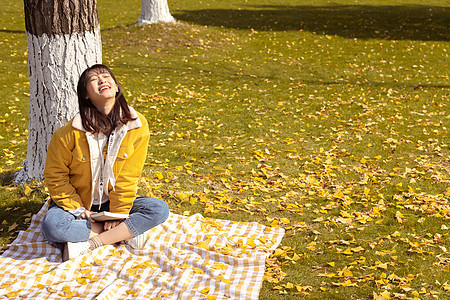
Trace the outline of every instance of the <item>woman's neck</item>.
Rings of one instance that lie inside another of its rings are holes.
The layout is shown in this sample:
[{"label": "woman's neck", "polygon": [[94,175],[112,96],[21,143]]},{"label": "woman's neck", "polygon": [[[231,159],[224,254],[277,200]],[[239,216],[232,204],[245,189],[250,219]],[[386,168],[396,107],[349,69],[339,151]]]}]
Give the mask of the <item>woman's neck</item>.
[{"label": "woman's neck", "polygon": [[95,105],[96,109],[101,112],[105,114],[105,115],[109,115],[109,114],[112,110],[114,106],[115,102],[116,101],[110,101],[106,102],[103,102],[105,103]]}]

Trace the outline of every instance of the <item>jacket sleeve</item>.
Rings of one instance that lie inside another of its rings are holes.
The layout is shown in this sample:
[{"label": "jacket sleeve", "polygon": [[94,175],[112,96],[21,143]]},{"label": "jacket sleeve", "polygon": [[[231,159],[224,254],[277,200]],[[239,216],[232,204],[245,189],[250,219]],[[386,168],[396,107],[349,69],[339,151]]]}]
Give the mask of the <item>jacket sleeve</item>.
[{"label": "jacket sleeve", "polygon": [[58,129],[54,134],[52,138],[47,151],[47,155],[44,173],[45,182],[48,188],[51,197],[56,204],[67,211],[75,210],[83,206],[81,199],[76,190],[69,180],[69,166],[72,159],[72,153],[68,145],[60,135],[60,131]]},{"label": "jacket sleeve", "polygon": [[110,206],[110,211],[116,213],[129,213],[136,197],[138,182],[142,172],[146,158],[149,138],[149,131],[147,122],[144,117],[141,117],[142,126],[129,132],[128,134],[136,135],[132,143],[132,152],[127,154],[126,160],[116,176],[115,188],[109,192]]}]

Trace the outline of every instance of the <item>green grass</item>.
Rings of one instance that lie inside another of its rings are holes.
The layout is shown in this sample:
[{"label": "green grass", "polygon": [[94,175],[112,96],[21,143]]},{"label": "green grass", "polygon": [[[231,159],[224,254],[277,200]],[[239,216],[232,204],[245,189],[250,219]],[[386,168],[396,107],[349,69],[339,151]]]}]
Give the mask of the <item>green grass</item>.
[{"label": "green grass", "polygon": [[[111,67],[123,85],[129,103],[147,116],[152,132],[147,162],[139,193],[155,195],[167,201],[175,213],[201,213],[209,217],[259,222],[270,226],[275,218],[287,231],[279,250],[269,261],[260,299],[373,299],[375,294],[406,299],[443,299],[449,295],[449,176],[450,166],[448,140],[450,87],[448,68],[450,35],[447,26],[450,6],[443,1],[396,1],[395,6],[386,1],[298,1],[295,5],[290,1],[168,1],[177,24],[135,26],[140,7],[137,1],[121,1],[120,7],[107,0],[98,3],[103,43],[103,62]],[[2,104],[0,108],[1,179],[0,199],[3,222],[0,226],[1,245],[11,241],[20,229],[26,228],[30,213],[36,212],[45,198],[45,191],[38,182],[18,187],[11,185],[12,172],[19,168],[26,155],[28,102],[27,47],[21,3],[10,1],[0,13],[0,73]]]}]

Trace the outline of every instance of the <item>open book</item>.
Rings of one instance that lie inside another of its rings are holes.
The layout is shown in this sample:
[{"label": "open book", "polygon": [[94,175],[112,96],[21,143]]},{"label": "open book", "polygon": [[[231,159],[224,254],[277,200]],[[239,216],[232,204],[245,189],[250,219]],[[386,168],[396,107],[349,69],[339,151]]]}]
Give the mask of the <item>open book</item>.
[{"label": "open book", "polygon": [[129,215],[128,214],[112,213],[110,212],[105,211],[94,214],[93,213],[90,217],[96,221],[101,221],[116,220],[125,219],[129,217]]}]

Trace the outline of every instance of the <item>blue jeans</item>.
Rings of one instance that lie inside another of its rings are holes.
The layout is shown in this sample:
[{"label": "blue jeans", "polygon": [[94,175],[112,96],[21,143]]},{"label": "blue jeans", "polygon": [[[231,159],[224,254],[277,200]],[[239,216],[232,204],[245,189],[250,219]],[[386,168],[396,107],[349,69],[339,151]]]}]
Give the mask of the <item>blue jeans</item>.
[{"label": "blue jeans", "polygon": [[[42,232],[44,236],[50,243],[54,244],[70,242],[82,242],[88,240],[91,232],[91,222],[85,219],[75,219],[77,218],[54,203],[52,203],[49,208],[42,222]],[[124,222],[133,234],[135,236],[139,235],[152,228],[164,222],[169,217],[169,209],[167,204],[163,201],[159,199],[150,197],[137,197],[134,201],[131,209],[129,218],[125,219]],[[100,207],[94,207],[90,210],[97,211],[109,210],[109,201]]]}]

